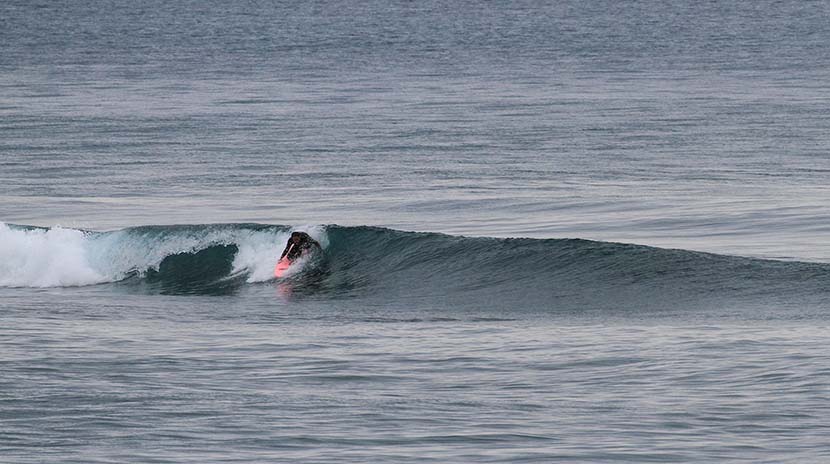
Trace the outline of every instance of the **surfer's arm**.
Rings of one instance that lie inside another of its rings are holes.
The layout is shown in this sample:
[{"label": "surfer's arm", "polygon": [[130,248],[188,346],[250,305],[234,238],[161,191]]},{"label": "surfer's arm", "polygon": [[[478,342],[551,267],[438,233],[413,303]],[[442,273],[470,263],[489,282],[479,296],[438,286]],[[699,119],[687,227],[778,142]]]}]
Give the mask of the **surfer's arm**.
[{"label": "surfer's arm", "polygon": [[291,249],[293,244],[289,241],[284,250],[280,256],[280,260],[284,258],[290,250]]}]

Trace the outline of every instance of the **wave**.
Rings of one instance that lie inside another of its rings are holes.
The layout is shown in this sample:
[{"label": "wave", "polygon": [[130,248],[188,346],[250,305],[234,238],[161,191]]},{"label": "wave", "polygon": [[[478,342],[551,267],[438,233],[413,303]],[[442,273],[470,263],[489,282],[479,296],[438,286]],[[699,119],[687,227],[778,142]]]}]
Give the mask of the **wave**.
[{"label": "wave", "polygon": [[830,300],[830,264],[775,261],[627,244],[571,239],[479,238],[401,231],[375,227],[312,226],[293,228],[286,226],[254,224],[225,224],[133,227],[104,233],[57,227],[51,229],[0,224],[0,287],[59,287],[115,283],[171,294],[211,294],[235,292],[256,283],[273,281],[273,266],[292,230],[306,230],[323,245],[323,253],[298,267],[302,270],[289,279],[298,291],[324,298],[361,297],[370,300],[484,306],[508,309],[515,306],[580,308],[650,306],[768,304],[828,304]]}]

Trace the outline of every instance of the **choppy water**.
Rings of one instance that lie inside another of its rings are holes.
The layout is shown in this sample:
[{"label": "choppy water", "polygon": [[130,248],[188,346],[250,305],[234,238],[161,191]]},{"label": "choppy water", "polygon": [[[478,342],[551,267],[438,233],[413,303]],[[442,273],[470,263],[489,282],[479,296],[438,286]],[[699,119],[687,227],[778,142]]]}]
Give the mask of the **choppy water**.
[{"label": "choppy water", "polygon": [[[0,8],[0,462],[822,462],[829,459],[830,354],[827,333],[830,304],[830,55],[830,7],[824,2],[733,2],[729,4],[654,4],[650,2],[271,2],[86,2],[82,5],[10,0]],[[284,280],[270,277],[276,256],[294,229],[309,231],[325,247]]]}]

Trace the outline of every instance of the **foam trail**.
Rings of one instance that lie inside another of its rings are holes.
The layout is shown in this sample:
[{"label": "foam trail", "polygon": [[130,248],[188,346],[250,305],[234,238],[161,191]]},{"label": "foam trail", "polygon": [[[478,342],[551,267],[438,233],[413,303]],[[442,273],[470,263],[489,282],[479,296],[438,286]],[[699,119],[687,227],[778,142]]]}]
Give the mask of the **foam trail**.
[{"label": "foam trail", "polygon": [[88,234],[77,230],[60,228],[27,230],[12,229],[4,223],[0,223],[0,286],[13,287],[44,287],[89,285],[108,281],[109,278],[92,267],[87,259],[89,242]]}]

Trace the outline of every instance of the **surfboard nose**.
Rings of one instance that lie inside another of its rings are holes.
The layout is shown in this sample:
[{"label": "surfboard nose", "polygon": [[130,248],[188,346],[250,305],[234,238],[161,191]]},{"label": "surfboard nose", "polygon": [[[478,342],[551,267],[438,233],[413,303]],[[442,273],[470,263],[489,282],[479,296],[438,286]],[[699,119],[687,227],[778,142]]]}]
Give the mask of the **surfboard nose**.
[{"label": "surfboard nose", "polygon": [[291,263],[286,256],[278,261],[275,267],[274,274],[275,277],[279,278],[284,276],[291,264]]}]

